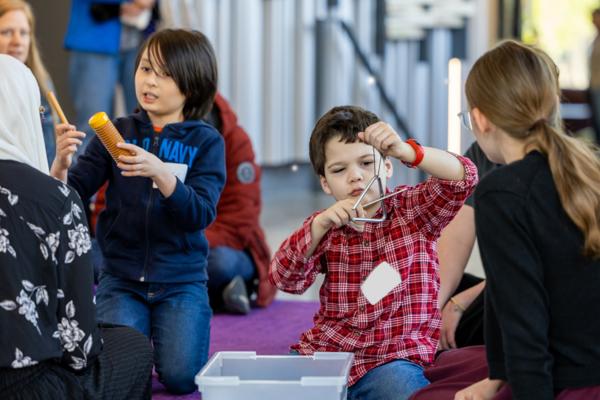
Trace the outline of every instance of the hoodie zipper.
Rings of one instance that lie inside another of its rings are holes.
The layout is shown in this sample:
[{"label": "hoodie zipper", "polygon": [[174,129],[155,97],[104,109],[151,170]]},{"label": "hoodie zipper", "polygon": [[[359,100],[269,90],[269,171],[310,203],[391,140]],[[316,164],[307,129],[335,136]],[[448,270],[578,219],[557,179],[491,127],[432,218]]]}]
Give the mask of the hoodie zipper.
[{"label": "hoodie zipper", "polygon": [[[150,215],[152,207],[153,201],[153,196],[154,192],[152,182],[150,185],[149,200],[146,209],[145,227],[146,249],[143,272],[140,278],[140,282],[144,282],[146,278],[150,256],[150,237],[149,233]],[[158,149],[159,135],[156,131],[153,134],[152,154],[157,154]]]}]

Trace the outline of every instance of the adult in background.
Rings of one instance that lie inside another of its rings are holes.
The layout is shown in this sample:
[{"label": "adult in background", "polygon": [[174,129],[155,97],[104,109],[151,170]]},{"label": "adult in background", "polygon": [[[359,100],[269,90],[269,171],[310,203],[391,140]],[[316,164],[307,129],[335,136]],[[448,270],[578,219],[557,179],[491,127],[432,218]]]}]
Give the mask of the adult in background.
[{"label": "adult in background", "polygon": [[75,125],[89,134],[77,151],[81,155],[93,134],[88,125],[89,118],[97,112],[103,111],[114,117],[113,104],[118,83],[123,90],[125,110],[126,114],[132,113],[137,106],[134,83],[135,63],[138,50],[144,39],[144,31],[150,23],[148,16],[155,4],[155,0],[106,0],[102,1],[82,0],[72,0],[70,16],[64,43],[66,49],[70,51],[69,80],[71,94],[76,114]]},{"label": "adult in background", "polygon": [[260,188],[261,170],[256,163],[251,141],[244,129],[237,123],[237,117],[229,104],[221,95],[217,94],[212,110],[207,119],[223,136],[225,143],[227,180],[217,206],[217,218],[205,231],[210,247],[207,270],[209,276],[208,285],[211,302],[217,309],[223,308],[226,312],[246,314],[250,311],[250,298],[252,291],[256,290],[256,305],[264,307],[270,304],[276,294],[276,287],[269,282],[268,271],[270,260],[270,252],[259,219],[262,205]]},{"label": "adult in background", "polygon": [[[596,148],[565,133],[560,123],[558,69],[552,60],[541,50],[512,41],[506,41],[486,53],[475,63],[466,80],[465,91],[469,106],[468,116],[478,143],[490,161],[506,165],[487,175],[478,187],[475,196],[475,217],[477,236],[486,276],[485,301],[485,342],[487,357],[487,370],[480,378],[473,374],[470,386],[464,368],[456,364],[449,371],[462,380],[463,389],[445,396],[453,382],[433,379],[432,386],[415,395],[415,399],[491,399],[511,393],[514,400],[589,399],[600,397],[600,348],[597,343],[600,330],[598,318],[600,299],[600,198],[600,162]],[[473,347],[442,353],[436,362],[440,371],[447,359],[457,360],[462,351],[470,353]],[[486,360],[481,353],[479,361],[485,366]]]},{"label": "adult in background", "polygon": [[35,32],[35,19],[30,5],[22,0],[0,0],[0,53],[10,55],[22,62],[31,69],[41,91],[41,107],[40,111],[42,122],[42,128],[48,164],[49,167],[54,159],[56,146],[54,135],[54,124],[55,118],[45,96],[49,90],[54,90],[52,81],[42,61],[37,44]]}]

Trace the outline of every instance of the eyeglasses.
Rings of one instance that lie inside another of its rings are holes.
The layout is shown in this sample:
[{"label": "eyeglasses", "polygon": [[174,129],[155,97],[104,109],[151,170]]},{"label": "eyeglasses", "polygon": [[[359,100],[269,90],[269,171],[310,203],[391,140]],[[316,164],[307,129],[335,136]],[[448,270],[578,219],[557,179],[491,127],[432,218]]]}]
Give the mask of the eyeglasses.
[{"label": "eyeglasses", "polygon": [[468,111],[463,111],[457,114],[463,126],[470,131],[473,131],[473,126],[470,111],[466,110]]}]

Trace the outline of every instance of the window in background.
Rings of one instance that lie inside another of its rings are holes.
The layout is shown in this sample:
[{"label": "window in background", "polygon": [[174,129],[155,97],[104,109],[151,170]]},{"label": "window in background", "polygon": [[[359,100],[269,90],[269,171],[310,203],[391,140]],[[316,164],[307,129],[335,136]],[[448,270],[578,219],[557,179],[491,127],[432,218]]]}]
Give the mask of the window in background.
[{"label": "window in background", "polygon": [[600,1],[596,0],[579,0],[575,1],[561,0],[522,0],[522,39],[525,43],[537,45],[548,53],[557,64],[560,69],[561,77],[560,82],[562,88],[583,89],[588,88],[589,72],[589,57],[591,50],[591,45],[597,32],[592,24],[591,12],[600,5]]}]

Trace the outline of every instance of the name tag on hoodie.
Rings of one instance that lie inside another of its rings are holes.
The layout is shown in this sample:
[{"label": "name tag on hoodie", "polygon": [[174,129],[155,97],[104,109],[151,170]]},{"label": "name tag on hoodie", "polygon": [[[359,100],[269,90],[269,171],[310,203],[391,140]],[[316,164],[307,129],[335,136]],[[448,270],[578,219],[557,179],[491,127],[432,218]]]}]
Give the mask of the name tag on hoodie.
[{"label": "name tag on hoodie", "polygon": [[[167,169],[174,175],[184,184],[187,173],[188,169],[188,165],[187,164],[179,163],[171,163],[168,162],[164,163]],[[156,184],[153,181],[153,188],[157,188]]]},{"label": "name tag on hoodie", "polygon": [[397,271],[386,262],[384,261],[372,270],[370,274],[361,285],[361,290],[368,302],[372,305],[376,304],[394,289],[401,284],[401,277],[398,271]]}]

